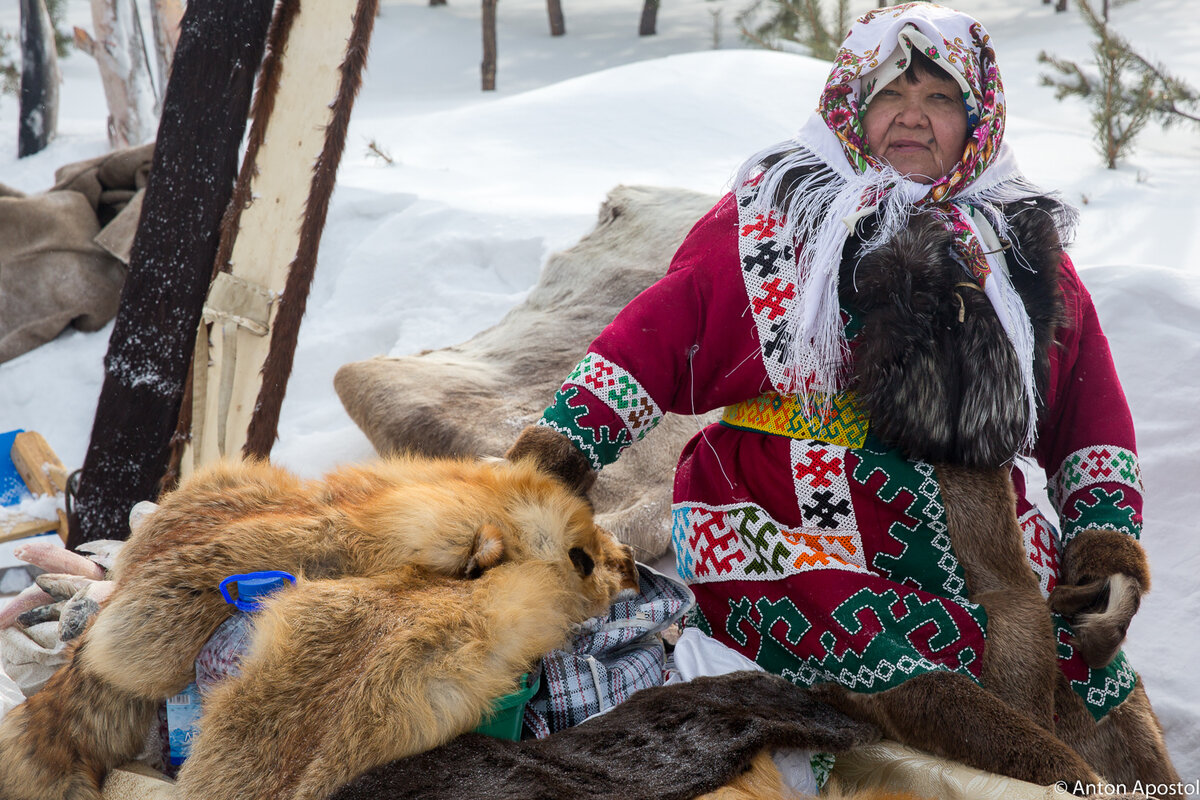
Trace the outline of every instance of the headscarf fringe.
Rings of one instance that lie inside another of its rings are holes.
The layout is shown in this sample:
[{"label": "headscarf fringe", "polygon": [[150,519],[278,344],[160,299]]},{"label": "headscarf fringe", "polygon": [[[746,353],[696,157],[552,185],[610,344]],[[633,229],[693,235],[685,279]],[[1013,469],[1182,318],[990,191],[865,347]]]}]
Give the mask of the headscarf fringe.
[{"label": "headscarf fringe", "polygon": [[[856,255],[861,258],[890,242],[919,213],[940,214],[938,206],[916,206],[928,187],[908,181],[887,165],[860,175],[848,167],[839,170],[805,143],[803,135],[777,143],[753,155],[742,164],[733,180],[736,188],[755,182],[750,208],[757,213],[775,213],[780,222],[776,239],[791,244],[798,252],[797,314],[789,322],[794,333],[794,366],[786,390],[797,395],[808,414],[829,411],[833,394],[844,384],[847,348],[839,311],[838,276],[842,254],[853,224],[866,215],[857,211],[867,198],[884,196],[878,206],[869,205],[878,220],[874,234],[862,243]],[[1078,211],[1024,177],[1016,168],[992,171],[1007,177],[998,181],[981,181],[955,196],[955,202],[971,205],[982,214],[1002,241],[1011,239],[1010,226],[1003,210],[1004,205],[1036,197],[1050,197],[1060,202],[1054,223],[1063,243],[1071,240],[1078,220]],[[1011,321],[1006,332],[1018,355],[1027,396],[1030,421],[1024,443],[1030,448],[1036,441],[1037,384],[1033,377],[1033,327],[1005,268],[992,270],[998,285],[999,316]],[[1015,248],[1010,260],[1026,270],[1033,268]],[[1006,151],[1003,160],[1012,159]]]}]

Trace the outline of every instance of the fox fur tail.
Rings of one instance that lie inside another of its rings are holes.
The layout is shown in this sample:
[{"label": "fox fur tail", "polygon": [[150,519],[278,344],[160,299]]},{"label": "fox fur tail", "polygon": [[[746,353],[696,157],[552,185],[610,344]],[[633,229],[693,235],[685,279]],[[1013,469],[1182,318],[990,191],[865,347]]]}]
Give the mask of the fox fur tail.
[{"label": "fox fur tail", "polygon": [[158,700],[139,697],[117,687],[85,666],[86,640],[76,648],[71,661],[58,670],[43,689],[9,712],[0,723],[0,798],[7,800],[101,800],[100,788],[109,770],[136,757],[141,752],[148,730],[155,717]]}]

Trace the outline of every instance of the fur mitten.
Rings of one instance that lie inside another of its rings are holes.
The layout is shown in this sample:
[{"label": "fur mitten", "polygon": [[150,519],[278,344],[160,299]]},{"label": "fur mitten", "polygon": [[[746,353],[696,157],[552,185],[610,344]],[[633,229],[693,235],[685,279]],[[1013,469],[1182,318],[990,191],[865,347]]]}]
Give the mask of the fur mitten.
[{"label": "fur mitten", "polygon": [[1116,531],[1092,529],[1079,533],[1066,547],[1061,581],[1050,595],[1050,607],[1071,619],[1075,632],[1075,643],[1088,665],[1094,669],[1102,668],[1112,661],[1124,640],[1129,623],[1140,606],[1140,598],[1150,587],[1149,569],[1144,551],[1138,542],[1126,534]]},{"label": "fur mitten", "polygon": [[545,472],[555,477],[578,495],[585,497],[596,480],[596,473],[587,459],[566,435],[546,426],[530,425],[525,428],[504,457],[510,461],[531,459]]}]

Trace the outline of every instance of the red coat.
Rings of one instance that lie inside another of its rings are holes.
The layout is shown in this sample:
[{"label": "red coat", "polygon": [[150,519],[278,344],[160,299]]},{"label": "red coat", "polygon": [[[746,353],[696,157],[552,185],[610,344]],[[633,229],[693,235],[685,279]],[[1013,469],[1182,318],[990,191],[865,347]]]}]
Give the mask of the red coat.
[{"label": "red coat", "polygon": [[[674,484],[673,537],[678,570],[698,597],[697,625],[767,668],[804,685],[832,680],[859,691],[880,691],[918,673],[945,668],[979,679],[987,614],[967,600],[962,568],[951,550],[936,476],[931,465],[907,459],[866,432],[870,422],[847,413],[809,439],[753,431],[764,418],[790,412],[765,400],[699,432],[681,453]],[[696,224],[676,254],[666,275],[632,301],[592,344],[586,357],[567,379],[541,422],[569,435],[598,470],[651,429],[664,413],[696,414],[758,398],[774,389],[763,362],[774,344],[767,338],[792,285],[765,264],[743,270],[737,205],[730,194]],[[1091,300],[1065,255],[1060,278],[1067,320],[1050,355],[1050,379],[1034,457],[1045,470],[1066,539],[1085,528],[1117,528],[1137,537],[1141,523],[1141,496],[1131,417]],[[1122,655],[1107,670],[1091,671],[1070,650],[1066,622],[1059,619],[1063,666],[1098,717],[1132,690],[1134,675]],[[1018,512],[1032,565],[1047,592],[1056,580],[1063,539],[1025,497],[1024,480],[1014,467]]]}]

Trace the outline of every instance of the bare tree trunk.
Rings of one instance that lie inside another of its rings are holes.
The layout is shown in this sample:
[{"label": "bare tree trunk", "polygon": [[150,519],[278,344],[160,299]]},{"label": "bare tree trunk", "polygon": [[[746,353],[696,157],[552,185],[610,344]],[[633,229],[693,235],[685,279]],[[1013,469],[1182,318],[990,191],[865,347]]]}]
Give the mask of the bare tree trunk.
[{"label": "bare tree trunk", "polygon": [[180,24],[183,14],[183,8],[180,0],[150,0],[150,8],[157,66],[158,85],[165,87],[169,78],[171,64],[179,36]]},{"label": "bare tree trunk", "polygon": [[1055,12],[1064,12],[1068,10],[1068,0],[1058,0],[1058,1],[1055,7]]},{"label": "bare tree trunk", "polygon": [[42,151],[55,135],[57,126],[59,73],[53,27],[44,0],[20,0],[22,67],[20,85],[18,156],[23,157]]},{"label": "bare tree trunk", "polygon": [[552,36],[561,36],[565,34],[565,23],[561,4],[561,0],[547,0],[547,6],[549,21],[550,32]]},{"label": "bare tree trunk", "polygon": [[482,0],[482,27],[483,55],[481,67],[482,90],[487,91],[495,90],[496,67],[497,57],[496,24],[496,14],[497,0]]},{"label": "bare tree trunk", "polygon": [[656,24],[657,14],[660,0],[645,0],[640,21],[639,30],[639,35],[643,36],[656,35]]},{"label": "bare tree trunk", "polygon": [[155,100],[135,3],[131,0],[91,0],[94,32],[94,41],[80,30],[76,29],[76,41],[97,60],[109,111],[109,140],[112,147],[121,148],[144,143],[154,135],[156,121]]},{"label": "bare tree trunk", "polygon": [[98,539],[127,537],[129,509],[138,501],[157,498],[157,485],[164,472],[204,300],[209,286],[219,235],[219,223],[231,196],[255,75],[261,60],[274,0],[191,0],[182,23],[179,45],[167,91],[140,223],[134,242],[129,271],[105,361],[105,376],[75,504],[68,546]]},{"label": "bare tree trunk", "polygon": [[447,0],[429,0],[429,6],[436,6],[447,5]]}]

